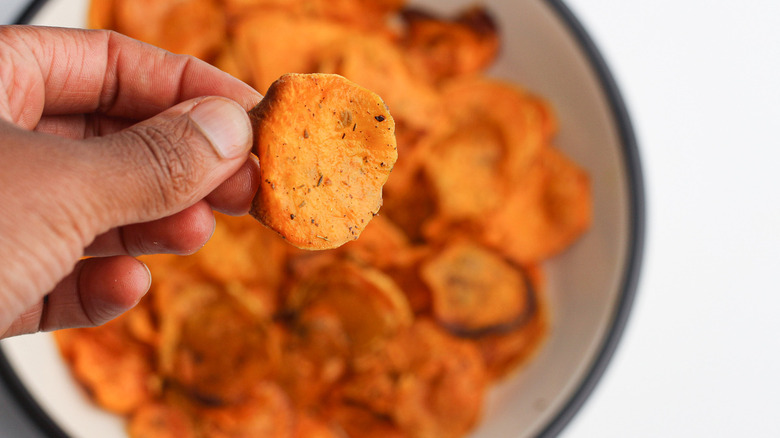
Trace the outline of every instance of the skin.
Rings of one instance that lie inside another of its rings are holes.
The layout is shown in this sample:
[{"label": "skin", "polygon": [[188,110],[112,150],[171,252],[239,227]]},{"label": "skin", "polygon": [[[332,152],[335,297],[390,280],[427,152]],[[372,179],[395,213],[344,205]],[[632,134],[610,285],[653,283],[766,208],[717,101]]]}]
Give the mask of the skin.
[{"label": "skin", "polygon": [[60,328],[103,324],[134,306],[148,290],[152,280],[147,268],[133,256],[152,253],[190,254],[203,246],[215,229],[212,209],[235,215],[246,214],[259,182],[257,159],[250,158],[251,128],[246,112],[263,97],[245,84],[194,58],[175,55],[111,32],[11,26],[0,26],[0,337]]}]

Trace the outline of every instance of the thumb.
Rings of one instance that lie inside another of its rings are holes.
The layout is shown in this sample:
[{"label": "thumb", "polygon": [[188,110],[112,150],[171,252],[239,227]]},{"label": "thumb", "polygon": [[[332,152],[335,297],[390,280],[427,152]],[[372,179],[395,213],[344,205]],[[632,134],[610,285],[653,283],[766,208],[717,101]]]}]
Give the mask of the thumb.
[{"label": "thumb", "polygon": [[112,135],[94,139],[100,145],[91,149],[101,157],[92,163],[98,168],[93,174],[96,178],[92,199],[97,216],[102,218],[105,229],[128,224],[155,220],[183,210],[206,196],[237,171],[247,159],[252,141],[251,125],[246,111],[236,102],[222,97],[206,97],[183,102],[152,118]]}]

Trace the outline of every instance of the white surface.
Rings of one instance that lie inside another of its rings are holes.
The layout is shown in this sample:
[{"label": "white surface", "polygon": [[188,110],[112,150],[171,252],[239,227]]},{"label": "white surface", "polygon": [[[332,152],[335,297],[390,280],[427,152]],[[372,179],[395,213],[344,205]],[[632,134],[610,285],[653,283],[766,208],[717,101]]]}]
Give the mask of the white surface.
[{"label": "white surface", "polygon": [[592,437],[757,437],[780,436],[780,303],[778,267],[780,261],[780,141],[777,136],[780,118],[780,2],[770,0],[743,2],[702,0],[671,1],[573,0],[567,1],[599,45],[619,83],[632,113],[644,162],[649,216],[645,266],[634,311],[620,348],[599,387],[563,435],[567,438]]}]

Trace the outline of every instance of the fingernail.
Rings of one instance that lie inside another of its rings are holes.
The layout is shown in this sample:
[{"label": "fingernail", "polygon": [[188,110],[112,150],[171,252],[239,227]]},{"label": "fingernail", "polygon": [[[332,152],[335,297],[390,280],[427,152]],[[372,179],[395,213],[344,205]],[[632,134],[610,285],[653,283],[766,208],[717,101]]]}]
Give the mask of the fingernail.
[{"label": "fingernail", "polygon": [[251,146],[251,126],[246,111],[233,101],[224,98],[210,97],[197,104],[190,112],[190,118],[197,125],[213,146],[218,155],[223,158],[230,159],[245,155]]},{"label": "fingernail", "polygon": [[148,281],[146,288],[143,294],[139,297],[138,301],[151,289],[152,283],[152,276],[151,272],[149,268],[145,263],[141,261],[136,259],[146,270],[147,271]]}]

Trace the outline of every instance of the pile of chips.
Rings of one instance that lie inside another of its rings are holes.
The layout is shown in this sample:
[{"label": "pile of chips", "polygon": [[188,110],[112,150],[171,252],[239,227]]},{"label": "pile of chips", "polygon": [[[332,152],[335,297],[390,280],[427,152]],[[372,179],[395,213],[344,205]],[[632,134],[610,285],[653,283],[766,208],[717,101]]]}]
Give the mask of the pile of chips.
[{"label": "pile of chips", "polygon": [[113,29],[178,53],[191,54],[213,63],[262,91],[284,73],[335,72],[381,95],[395,120],[398,160],[384,188],[384,204],[357,240],[328,251],[306,251],[292,246],[250,217],[233,218],[218,215],[215,235],[201,251],[189,257],[163,255],[144,258],[155,278],[151,292],[131,311],[102,327],[57,332],[57,342],[75,377],[100,407],[125,416],[131,437],[457,437],[466,435],[479,421],[484,398],[491,385],[529,361],[549,330],[542,263],[565,249],[590,227],[592,202],[588,175],[552,144],[557,123],[548,103],[517,86],[483,76],[500,51],[499,30],[486,9],[472,8],[447,18],[404,7],[402,0],[93,0],[90,13],[91,26]]}]

